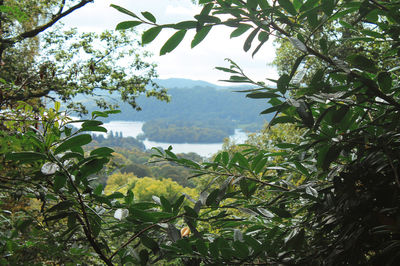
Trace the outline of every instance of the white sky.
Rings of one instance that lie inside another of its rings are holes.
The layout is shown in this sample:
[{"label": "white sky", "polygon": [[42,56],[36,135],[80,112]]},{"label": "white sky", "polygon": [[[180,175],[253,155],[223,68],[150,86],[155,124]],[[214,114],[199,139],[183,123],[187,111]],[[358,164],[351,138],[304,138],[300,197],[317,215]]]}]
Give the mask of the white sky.
[{"label": "white sky", "polygon": [[[237,38],[230,39],[229,36],[233,28],[221,26],[214,27],[203,41],[193,49],[189,47],[195,33],[194,31],[188,32],[183,41],[173,52],[163,56],[159,56],[159,50],[168,39],[175,31],[171,30],[163,30],[159,36],[150,44],[145,47],[154,54],[152,60],[158,64],[157,70],[160,78],[186,78],[196,80],[202,80],[221,85],[231,85],[225,82],[218,82],[218,80],[230,78],[228,74],[215,69],[216,66],[228,67],[230,65],[223,59],[230,58],[242,67],[247,75],[259,81],[266,81],[265,78],[277,78],[277,73],[274,67],[269,66],[275,56],[275,50],[269,40],[252,59],[251,53],[255,46],[247,53],[242,50],[243,44],[250,31]],[[172,23],[191,19],[201,8],[193,4],[188,0],[96,0],[67,17],[63,22],[69,27],[77,27],[83,31],[101,31],[107,29],[114,29],[118,22],[134,19],[110,7],[110,4],[115,4],[123,7],[139,15],[142,11],[149,11],[156,17],[158,23]],[[140,26],[137,31],[142,32],[147,28]],[[256,42],[252,45],[256,46]]]}]

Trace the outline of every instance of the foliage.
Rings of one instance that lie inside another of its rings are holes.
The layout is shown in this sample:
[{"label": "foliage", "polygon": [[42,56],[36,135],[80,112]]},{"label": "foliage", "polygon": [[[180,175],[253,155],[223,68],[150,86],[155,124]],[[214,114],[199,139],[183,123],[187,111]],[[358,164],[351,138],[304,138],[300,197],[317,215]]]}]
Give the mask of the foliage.
[{"label": "foliage", "polygon": [[[193,169],[193,178],[204,176],[213,177],[197,197],[183,196],[176,199],[154,196],[151,201],[139,202],[130,190],[105,194],[103,185],[94,185],[93,175],[104,168],[111,159],[113,150],[109,148],[98,148],[87,153],[81,148],[93,140],[87,131],[106,132],[98,117],[105,117],[116,111],[92,112],[92,119],[83,120],[82,128],[73,132],[58,103],[51,109],[24,107],[22,114],[36,119],[3,125],[0,161],[1,195],[23,200],[21,206],[31,197],[41,201],[40,212],[35,209],[27,210],[28,216],[21,215],[21,207],[3,202],[0,240],[1,264],[26,263],[43,259],[44,250],[54,243],[55,262],[76,264],[75,255],[92,264],[102,261],[106,264],[154,264],[163,260],[180,260],[183,265],[237,265],[250,264],[273,265],[397,265],[400,260],[399,211],[400,188],[399,173],[399,72],[398,61],[400,42],[400,4],[395,1],[302,1],[278,0],[271,3],[263,0],[200,0],[204,10],[191,21],[165,25],[156,25],[156,19],[150,12],[142,12],[140,16],[118,6],[113,7],[132,17],[132,21],[120,23],[116,28],[126,28],[145,23],[152,25],[142,36],[142,44],[150,43],[165,27],[177,30],[161,49],[161,55],[170,52],[184,39],[187,29],[196,29],[192,47],[200,43],[214,26],[222,24],[234,28],[233,37],[250,31],[242,49],[256,53],[272,34],[286,39],[302,54],[295,61],[289,74],[282,74],[274,87],[250,80],[239,66],[230,60],[230,67],[218,69],[232,74],[229,81],[236,83],[250,82],[258,87],[244,91],[249,98],[267,99],[271,107],[261,113],[276,113],[268,126],[289,123],[288,130],[301,131],[301,137],[285,138],[273,129],[270,134],[272,141],[262,146],[246,144],[236,151],[223,151],[208,162],[198,162],[176,155],[169,149],[163,151],[156,149],[153,158]],[[300,83],[292,81],[304,58],[312,55],[317,63],[309,78]],[[360,50],[343,58],[337,56],[348,41]],[[141,192],[150,185],[147,178],[134,179],[148,184],[139,188]],[[38,241],[32,243],[30,236],[38,237]],[[350,31],[339,31],[343,27]]]},{"label": "foliage", "polygon": [[175,201],[184,193],[192,197],[195,197],[197,193],[194,189],[185,188],[170,179],[163,179],[159,180],[149,177],[143,177],[139,178],[131,173],[129,174],[115,173],[110,175],[107,181],[107,185],[104,190],[105,194],[111,194],[114,192],[120,192],[126,194],[128,190],[132,191],[135,198],[139,201],[152,201],[152,196],[156,195],[164,197],[170,201]]},{"label": "foliage", "polygon": [[[94,96],[103,92],[118,94],[118,99],[128,103],[132,107],[139,109],[136,103],[136,98],[140,95],[153,96],[158,99],[167,100],[166,90],[159,87],[150,80],[156,76],[155,66],[145,60],[149,53],[140,49],[134,40],[135,36],[131,31],[120,32],[106,31],[100,34],[92,33],[80,33],[75,29],[62,31],[60,26],[52,26],[62,18],[84,6],[91,1],[86,0],[76,1],[65,1],[57,0],[51,1],[35,0],[23,1],[5,0],[3,7],[7,12],[0,12],[2,22],[0,26],[3,33],[0,43],[0,57],[2,66],[0,75],[1,83],[0,109],[9,109],[17,107],[17,101],[29,101],[35,105],[43,105],[42,97],[52,100],[56,99],[70,102],[69,107],[81,112],[85,112],[84,102],[78,102],[73,98],[78,94],[83,94],[87,96]],[[115,107],[115,103],[108,103],[103,99],[99,97],[96,102],[99,107]],[[127,67],[121,67],[120,60],[125,60],[132,62]]]},{"label": "foliage", "polygon": [[[194,221],[207,220],[215,229],[211,231],[200,231],[189,238],[192,248],[186,249],[177,243],[171,251],[174,255],[185,255],[207,264],[251,264],[364,265],[397,265],[400,259],[398,226],[400,182],[398,176],[399,161],[397,135],[399,130],[398,115],[400,108],[398,75],[400,4],[396,1],[299,1],[281,0],[269,2],[263,0],[235,1],[219,1],[204,0],[202,11],[192,20],[175,24],[161,25],[147,16],[142,17],[116,6],[118,10],[133,17],[134,21],[152,26],[142,34],[142,44],[150,43],[165,27],[177,30],[161,49],[160,54],[171,52],[182,40],[189,29],[196,29],[196,34],[192,42],[192,48],[203,40],[214,26],[223,25],[233,27],[232,38],[248,32],[243,48],[255,55],[272,34],[276,36],[286,45],[290,43],[297,52],[297,57],[287,61],[282,58],[279,64],[289,63],[290,68],[282,66],[282,74],[273,87],[251,80],[238,65],[230,60],[230,66],[217,68],[232,75],[227,82],[255,84],[257,88],[246,91],[248,97],[267,99],[271,106],[260,113],[265,114],[276,113],[269,125],[290,123],[303,128],[300,144],[289,142],[273,143],[273,147],[245,146],[243,150],[231,154],[224,152],[217,155],[212,162],[199,164],[176,157],[170,150],[160,151],[155,156],[192,168],[197,175],[210,175],[226,181],[208,191],[202,192],[195,206]],[[243,215],[235,216],[226,210],[232,208],[243,210]],[[304,177],[301,184],[296,181],[299,175]],[[207,215],[215,212],[214,220]],[[273,159],[284,157],[283,161]]]}]

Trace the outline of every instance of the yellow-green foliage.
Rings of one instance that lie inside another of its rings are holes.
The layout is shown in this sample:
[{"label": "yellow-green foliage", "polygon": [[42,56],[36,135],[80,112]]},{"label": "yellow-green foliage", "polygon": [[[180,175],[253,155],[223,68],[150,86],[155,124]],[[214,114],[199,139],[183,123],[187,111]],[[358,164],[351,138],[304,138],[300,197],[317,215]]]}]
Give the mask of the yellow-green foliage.
[{"label": "yellow-green foliage", "polygon": [[135,194],[135,199],[141,201],[150,201],[153,195],[158,196],[163,196],[169,200],[174,201],[184,193],[192,197],[196,197],[197,193],[195,189],[187,188],[180,185],[174,181],[170,179],[165,179],[159,180],[148,177],[139,178],[134,175],[135,174],[129,173],[124,174],[120,173],[116,173],[108,177],[106,188],[105,186],[105,193],[110,194],[116,191],[118,191],[124,194],[130,189]]}]

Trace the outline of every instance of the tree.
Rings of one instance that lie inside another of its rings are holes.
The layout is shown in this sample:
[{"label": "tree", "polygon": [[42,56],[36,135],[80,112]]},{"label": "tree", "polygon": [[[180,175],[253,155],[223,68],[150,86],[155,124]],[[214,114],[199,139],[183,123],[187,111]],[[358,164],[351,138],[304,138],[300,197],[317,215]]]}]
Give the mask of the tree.
[{"label": "tree", "polygon": [[[281,43],[297,49],[297,57],[287,61],[281,56],[279,64],[291,62],[291,67],[282,68],[282,74],[274,86],[251,80],[239,66],[230,60],[230,67],[217,68],[231,74],[229,82],[255,84],[258,88],[247,93],[248,98],[267,98],[272,107],[265,110],[261,114],[276,113],[270,125],[280,123],[291,123],[303,128],[305,132],[300,145],[282,142],[275,145],[286,150],[278,154],[287,160],[275,166],[270,158],[278,155],[254,146],[230,155],[226,152],[221,153],[210,163],[195,165],[176,157],[168,151],[160,152],[158,156],[193,168],[198,175],[207,174],[225,178],[225,182],[207,196],[205,202],[200,199],[197,203],[196,213],[201,219],[208,208],[247,208],[246,226],[240,218],[226,225],[218,219],[232,218],[226,211],[214,221],[216,226],[227,234],[205,238],[203,232],[189,240],[193,245],[191,256],[199,259],[197,252],[201,249],[204,262],[233,264],[247,262],[257,263],[338,264],[398,264],[400,254],[396,248],[399,243],[398,227],[396,223],[399,189],[398,172],[399,162],[396,135],[399,129],[397,114],[400,110],[398,86],[398,68],[396,62],[399,55],[399,3],[395,1],[271,1],[233,1],[199,1],[204,7],[194,20],[161,26],[147,14],[141,17],[115,6],[120,11],[131,15],[136,24],[145,23],[153,26],[142,34],[142,43],[151,42],[163,28],[171,28],[177,30],[161,49],[160,54],[171,52],[182,40],[189,28],[197,31],[192,43],[192,48],[203,40],[214,26],[221,25],[233,27],[233,37],[249,32],[243,48],[256,54],[271,34],[283,39]],[[269,200],[252,197],[258,189],[276,195]],[[290,180],[296,172],[305,176],[305,182],[298,186]],[[233,198],[235,203],[227,202],[226,198]],[[275,174],[269,176],[269,170],[276,170]],[[205,250],[202,243],[207,242]]]},{"label": "tree", "polygon": [[[131,190],[104,195],[102,185],[95,186],[90,176],[103,168],[111,158],[112,148],[99,148],[85,154],[82,147],[92,139],[85,131],[105,131],[97,117],[108,116],[112,111],[91,113],[93,119],[84,121],[81,129],[73,133],[58,104],[52,109],[40,112],[39,128],[25,128],[18,134],[7,136],[0,177],[10,183],[6,188],[20,196],[36,197],[41,200],[43,223],[23,217],[16,223],[1,223],[17,232],[10,235],[2,233],[2,252],[14,252],[22,243],[25,250],[32,250],[40,245],[29,245],[21,231],[37,230],[44,224],[55,229],[64,228],[64,233],[47,236],[45,243],[67,243],[64,249],[96,262],[100,260],[108,265],[133,263],[143,265],[178,259],[185,265],[301,264],[310,265],[397,265],[399,261],[399,169],[398,114],[400,110],[398,85],[399,68],[395,65],[399,56],[400,38],[399,3],[395,1],[281,1],[249,0],[203,0],[203,10],[194,20],[159,26],[151,12],[142,12],[140,16],[118,6],[113,7],[133,17],[132,21],[123,22],[116,27],[124,28],[146,23],[153,26],[142,35],[143,44],[153,40],[164,27],[177,30],[161,49],[161,55],[170,52],[180,43],[188,29],[197,29],[192,46],[197,45],[215,25],[226,25],[234,28],[234,36],[250,30],[243,49],[249,51],[254,41],[259,43],[252,53],[257,51],[271,34],[287,39],[301,53],[288,73],[282,75],[273,86],[251,80],[238,65],[229,60],[231,66],[218,68],[231,74],[229,82],[250,82],[258,87],[246,92],[249,98],[266,98],[272,106],[261,113],[276,113],[269,126],[288,123],[301,128],[301,140],[277,137],[271,146],[245,145],[243,150],[219,153],[210,162],[197,162],[176,155],[169,150],[155,150],[154,158],[168,161],[193,169],[193,178],[207,175],[214,177],[197,198],[183,196],[172,200],[165,197],[152,197],[152,201],[138,202]],[[301,83],[293,82],[293,77],[306,56],[313,56],[318,63],[310,78]],[[350,41],[358,48],[361,42],[369,42],[368,52],[361,50],[342,59],[337,58],[341,43]],[[325,31],[332,26],[350,28],[356,37],[341,35],[336,29]],[[3,255],[2,264],[13,263],[17,257]],[[10,174],[3,177],[4,169]]]},{"label": "tree", "polygon": [[[92,96],[101,95],[96,99],[99,107],[115,107],[116,103],[107,103],[103,98],[109,93],[119,94],[122,100],[139,110],[135,100],[140,95],[152,96],[164,100],[168,99],[165,90],[158,87],[151,79],[156,77],[155,66],[147,61],[148,52],[141,50],[138,45],[133,45],[135,36],[132,32],[126,31],[116,33],[107,31],[100,34],[90,33],[78,33],[77,29],[63,30],[56,24],[59,20],[78,9],[93,1],[84,0],[78,1],[67,1],[55,0],[51,1],[35,0],[24,1],[2,0],[1,23],[0,57],[2,64],[0,77],[2,81],[1,85],[0,106],[1,110],[16,108],[18,101],[35,101],[36,106],[42,104],[41,99],[45,97],[51,100],[58,99],[71,104],[67,107],[86,112],[83,103],[76,100],[75,95],[82,94]],[[131,65],[122,68],[118,62],[123,58],[130,59]]]}]

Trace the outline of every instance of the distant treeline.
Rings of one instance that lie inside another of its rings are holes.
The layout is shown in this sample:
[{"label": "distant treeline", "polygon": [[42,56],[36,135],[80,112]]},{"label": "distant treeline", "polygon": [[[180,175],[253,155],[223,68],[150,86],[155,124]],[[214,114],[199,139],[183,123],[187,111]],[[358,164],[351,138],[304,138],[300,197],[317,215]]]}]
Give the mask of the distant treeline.
[{"label": "distant treeline", "polygon": [[152,141],[175,143],[215,143],[222,142],[224,138],[234,134],[235,124],[231,120],[215,119],[211,118],[210,120],[202,121],[178,121],[170,119],[158,119],[149,121],[144,124],[142,129],[145,137]]},{"label": "distant treeline", "polygon": [[123,137],[122,132],[118,133],[118,132],[114,133],[113,131],[110,131],[107,136],[108,137],[105,137],[101,134],[95,135],[97,134],[92,134],[92,138],[95,142],[92,143],[92,145],[97,145],[111,147],[122,147],[120,148],[127,147],[134,147],[138,148],[142,150],[145,150],[145,146],[142,141],[139,140],[133,137]]},{"label": "distant treeline", "polygon": [[[235,128],[240,128],[246,131],[255,131],[261,129],[263,124],[272,118],[267,115],[257,115],[263,110],[269,107],[265,101],[261,100],[246,98],[244,94],[235,92],[231,89],[225,88],[210,87],[204,82],[187,80],[173,79],[170,83],[182,84],[187,87],[174,88],[168,83],[169,88],[168,93],[171,97],[171,101],[168,103],[152,98],[139,97],[136,101],[143,111],[136,111],[129,105],[125,103],[118,103],[118,99],[116,95],[104,95],[103,98],[112,103],[113,102],[120,104],[121,113],[113,115],[103,121],[108,122],[112,120],[135,121],[142,121],[147,122],[142,130],[146,133],[144,137],[154,141],[180,143],[216,143],[233,134]],[[86,106],[90,111],[97,110],[92,99],[88,99],[78,96],[77,101],[84,101]],[[243,87],[243,89],[248,89],[248,87]],[[235,88],[235,90],[240,90],[240,88]]]}]

